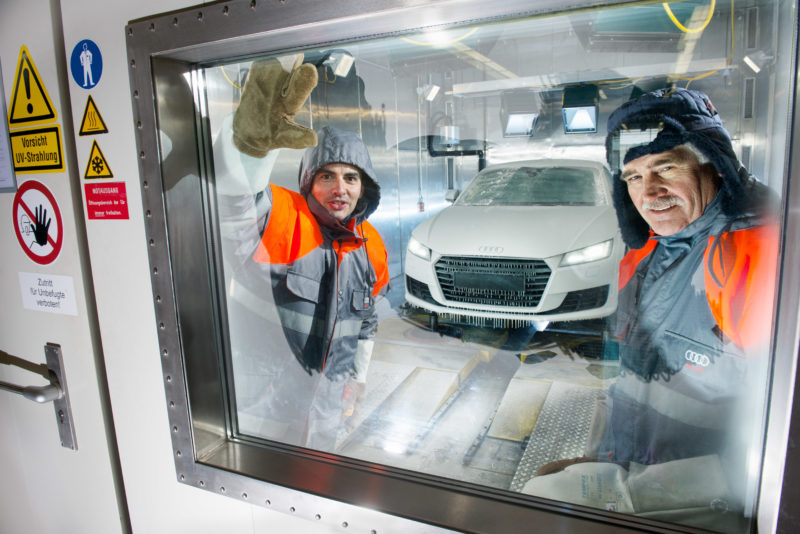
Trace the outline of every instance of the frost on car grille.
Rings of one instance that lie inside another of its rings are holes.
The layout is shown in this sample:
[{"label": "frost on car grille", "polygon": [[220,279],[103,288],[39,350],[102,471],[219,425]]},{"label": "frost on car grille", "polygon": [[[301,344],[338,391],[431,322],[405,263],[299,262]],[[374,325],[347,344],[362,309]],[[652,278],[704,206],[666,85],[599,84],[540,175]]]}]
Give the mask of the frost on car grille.
[{"label": "frost on car grille", "polygon": [[438,261],[435,266],[438,281],[444,296],[448,301],[465,303],[517,307],[534,307],[538,305],[552,272],[543,260],[522,260],[489,258],[451,257],[445,256]]}]

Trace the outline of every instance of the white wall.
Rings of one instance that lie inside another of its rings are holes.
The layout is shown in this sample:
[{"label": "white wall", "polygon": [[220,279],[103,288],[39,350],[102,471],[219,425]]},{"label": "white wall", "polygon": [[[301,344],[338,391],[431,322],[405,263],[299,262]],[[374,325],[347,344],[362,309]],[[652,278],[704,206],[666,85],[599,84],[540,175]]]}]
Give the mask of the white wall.
[{"label": "white wall", "polygon": [[[353,524],[345,531],[339,523],[328,523],[290,515],[287,509],[280,513],[261,504],[251,504],[179,483],[175,474],[150,280],[129,81],[125,27],[128,21],[192,5],[182,0],[153,0],[102,2],[90,0],[62,0],[61,5],[63,19],[65,52],[68,58],[78,42],[88,38],[98,45],[103,57],[102,77],[96,87],[87,91],[70,78],[69,87],[73,113],[77,123],[83,114],[90,93],[110,131],[106,135],[76,137],[77,166],[82,172],[86,168],[93,140],[97,140],[114,176],[106,183],[125,183],[129,205],[129,220],[86,220],[87,232],[102,343],[127,501],[133,531],[147,534],[165,532],[219,533],[294,532],[315,533],[356,531]],[[360,516],[398,525],[392,532],[403,532],[407,521],[360,509]],[[310,496],[298,496],[298,501],[309,502]],[[335,505],[342,510],[354,507]]]},{"label": "white wall", "polygon": [[[0,60],[7,108],[12,97],[21,47],[27,48],[57,116],[49,125],[60,125],[66,171],[17,175],[18,185],[33,179],[43,184],[51,191],[62,214],[63,242],[61,252],[51,264],[40,265],[26,255],[13,230],[12,208],[14,192],[0,193],[0,287],[3,305],[0,309],[0,350],[38,364],[45,362],[44,345],[48,342],[61,344],[78,448],[76,452],[61,446],[52,403],[40,405],[6,391],[0,391],[0,477],[3,487],[0,503],[0,533],[121,532],[112,470],[114,451],[109,449],[104,423],[103,398],[97,378],[100,349],[93,341],[94,310],[91,306],[90,290],[85,287],[83,273],[87,274],[82,212],[75,212],[73,205],[80,206],[79,182],[76,173],[69,110],[64,108],[68,96],[59,71],[64,65],[57,60],[62,46],[51,18],[50,3],[46,0],[11,0],[0,3]],[[75,302],[75,315],[24,308],[19,273],[30,273],[36,277],[62,276],[68,280],[67,295]],[[0,365],[0,380],[26,385],[45,385],[43,377],[5,365]]]}]

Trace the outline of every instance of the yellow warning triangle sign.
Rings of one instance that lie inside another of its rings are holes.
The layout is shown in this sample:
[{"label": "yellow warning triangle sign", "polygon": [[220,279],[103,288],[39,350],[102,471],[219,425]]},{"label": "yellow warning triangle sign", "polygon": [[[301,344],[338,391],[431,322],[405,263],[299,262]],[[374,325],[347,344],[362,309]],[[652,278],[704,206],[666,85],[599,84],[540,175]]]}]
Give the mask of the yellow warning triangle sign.
[{"label": "yellow warning triangle sign", "polygon": [[113,174],[105,158],[96,141],[93,142],[84,176],[85,179],[108,178],[113,178]]},{"label": "yellow warning triangle sign", "polygon": [[89,94],[79,132],[80,136],[108,133],[108,129],[92,97]]},{"label": "yellow warning triangle sign", "polygon": [[10,127],[23,125],[53,122],[57,119],[56,111],[42,82],[37,69],[27,48],[22,44],[20,51],[9,112],[8,120]]}]

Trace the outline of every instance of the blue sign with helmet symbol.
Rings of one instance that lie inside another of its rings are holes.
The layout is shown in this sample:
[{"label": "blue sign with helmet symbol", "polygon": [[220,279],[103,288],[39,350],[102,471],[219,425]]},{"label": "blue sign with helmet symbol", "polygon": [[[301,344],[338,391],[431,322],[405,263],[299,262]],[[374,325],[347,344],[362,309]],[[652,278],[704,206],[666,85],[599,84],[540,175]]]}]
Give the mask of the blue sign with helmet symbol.
[{"label": "blue sign with helmet symbol", "polygon": [[86,39],[79,42],[74,48],[71,55],[70,64],[70,71],[75,82],[81,87],[85,89],[91,89],[98,83],[102,74],[103,65],[102,56],[98,46],[91,40]]}]

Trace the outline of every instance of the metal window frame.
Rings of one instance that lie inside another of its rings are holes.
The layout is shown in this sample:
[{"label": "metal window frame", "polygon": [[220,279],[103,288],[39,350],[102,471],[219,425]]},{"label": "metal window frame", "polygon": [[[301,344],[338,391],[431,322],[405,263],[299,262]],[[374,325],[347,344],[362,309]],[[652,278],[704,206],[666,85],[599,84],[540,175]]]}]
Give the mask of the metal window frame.
[{"label": "metal window frame", "polygon": [[[165,91],[196,64],[209,65],[219,61],[340,42],[381,37],[464,24],[637,3],[589,0],[509,0],[498,4],[474,0],[377,0],[372,2],[295,0],[237,0],[213,3],[132,21],[126,28],[129,69],[155,311],[177,477],[180,482],[295,515],[342,526],[373,521],[373,515],[359,515],[361,510],[376,509],[396,516],[453,529],[475,532],[509,532],[535,525],[543,531],[590,531],[598,533],[636,531],[694,531],[688,528],[467,484],[288,446],[254,444],[229,438],[224,376],[215,352],[221,344],[211,327],[182,338],[180,318],[188,314],[201,325],[213,323],[213,311],[194,309],[176,286],[174,274],[179,267],[170,256],[166,192],[185,175],[176,176],[161,163],[155,102],[157,83],[165,83]],[[797,359],[797,334],[800,273],[790,267],[783,270],[776,337],[777,357],[792,370]],[[797,436],[800,421],[789,427],[786,399],[791,399],[794,373],[772,389],[773,402],[784,403],[779,412],[771,411],[768,434],[780,436],[768,442],[764,472],[782,480],[785,443],[780,441],[781,431]],[[788,207],[800,205],[795,157],[788,157],[786,167],[786,243],[798,243],[800,215]],[[185,102],[173,111],[191,115],[182,143],[202,144],[192,102]],[[201,201],[203,193],[201,154],[189,170],[188,195]],[[790,156],[800,153],[798,121],[793,119]],[[786,247],[780,263],[785,266],[797,265],[799,251]],[[185,379],[187,375],[204,377],[203,387],[213,395],[191,395],[201,385]],[[196,289],[209,302],[216,302],[211,285]],[[206,205],[197,220],[214,215]],[[205,246],[206,236],[200,236],[196,246]],[[760,506],[778,506],[770,500]]]}]

